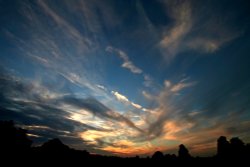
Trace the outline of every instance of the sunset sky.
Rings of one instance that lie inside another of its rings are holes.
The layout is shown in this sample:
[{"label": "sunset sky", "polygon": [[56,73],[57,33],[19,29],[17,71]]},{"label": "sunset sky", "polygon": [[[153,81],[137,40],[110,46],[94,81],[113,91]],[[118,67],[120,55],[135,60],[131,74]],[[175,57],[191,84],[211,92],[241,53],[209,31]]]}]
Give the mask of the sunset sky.
[{"label": "sunset sky", "polygon": [[28,130],[29,137],[34,141],[32,145],[38,145],[52,138],[60,138],[65,144],[78,149],[85,149],[92,153],[124,156],[149,155],[158,150],[167,153],[177,153],[178,146],[183,143],[190,151],[191,155],[214,155],[216,151],[216,141],[219,136],[238,137],[250,143],[250,4],[248,0],[123,0],[0,0],[0,120],[12,120],[19,126]]}]

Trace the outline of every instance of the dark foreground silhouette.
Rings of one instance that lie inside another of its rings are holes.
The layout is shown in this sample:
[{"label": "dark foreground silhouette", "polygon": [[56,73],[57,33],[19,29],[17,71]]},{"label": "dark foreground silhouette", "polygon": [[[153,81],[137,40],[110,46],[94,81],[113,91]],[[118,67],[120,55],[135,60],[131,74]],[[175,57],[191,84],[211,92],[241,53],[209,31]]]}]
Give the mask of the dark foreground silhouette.
[{"label": "dark foreground silhouette", "polygon": [[64,144],[58,139],[53,139],[46,142],[41,147],[31,147],[32,141],[27,138],[27,131],[23,129],[15,127],[13,121],[0,121],[0,162],[6,166],[9,166],[13,164],[18,164],[18,166],[25,165],[30,165],[34,166],[41,165],[62,165],[85,166],[98,164],[103,165],[114,166],[127,164],[152,165],[152,166],[157,165],[171,166],[178,165],[186,166],[191,165],[203,166],[220,165],[232,164],[248,166],[250,158],[250,144],[246,144],[238,138],[233,138],[229,141],[227,141],[226,137],[222,136],[217,140],[217,155],[210,157],[192,157],[189,153],[188,149],[182,144],[179,147],[178,156],[171,154],[164,154],[159,151],[155,152],[152,156],[153,157],[141,158],[139,156],[126,158],[112,156],[94,155],[86,151],[76,150],[69,147]]}]

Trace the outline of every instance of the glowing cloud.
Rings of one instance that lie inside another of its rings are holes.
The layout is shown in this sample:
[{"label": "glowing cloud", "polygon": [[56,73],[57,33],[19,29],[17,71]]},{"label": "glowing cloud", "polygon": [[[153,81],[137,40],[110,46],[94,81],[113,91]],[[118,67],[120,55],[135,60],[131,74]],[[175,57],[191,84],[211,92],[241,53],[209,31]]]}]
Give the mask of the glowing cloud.
[{"label": "glowing cloud", "polygon": [[125,96],[115,91],[110,92],[117,98],[117,100],[121,101],[122,102],[129,102],[128,98]]}]

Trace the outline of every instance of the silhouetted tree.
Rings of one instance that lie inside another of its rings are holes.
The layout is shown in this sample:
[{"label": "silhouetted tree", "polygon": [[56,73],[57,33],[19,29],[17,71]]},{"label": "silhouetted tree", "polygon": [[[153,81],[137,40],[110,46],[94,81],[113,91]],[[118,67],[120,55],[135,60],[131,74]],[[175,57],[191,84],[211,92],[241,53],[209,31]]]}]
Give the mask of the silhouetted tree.
[{"label": "silhouetted tree", "polygon": [[182,144],[179,146],[178,157],[181,159],[187,159],[191,158],[191,157],[187,148]]},{"label": "silhouetted tree", "polygon": [[159,151],[157,151],[152,155],[152,159],[155,160],[162,160],[164,157],[163,153]]},{"label": "silhouetted tree", "polygon": [[245,149],[245,145],[244,142],[237,137],[235,137],[231,139],[230,142],[230,148],[231,156],[236,157],[234,158],[239,158],[243,156],[244,153],[246,148]]},{"label": "silhouetted tree", "polygon": [[228,142],[226,137],[225,136],[221,136],[217,141],[217,156],[220,156],[218,157],[223,158],[229,156],[230,152],[230,143]]}]

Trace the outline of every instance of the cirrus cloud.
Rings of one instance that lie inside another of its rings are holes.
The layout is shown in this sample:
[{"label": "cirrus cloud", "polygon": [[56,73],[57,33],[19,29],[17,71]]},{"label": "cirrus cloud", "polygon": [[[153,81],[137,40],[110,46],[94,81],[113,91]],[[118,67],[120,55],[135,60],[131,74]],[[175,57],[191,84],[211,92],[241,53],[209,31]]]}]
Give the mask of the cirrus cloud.
[{"label": "cirrus cloud", "polygon": [[138,67],[133,64],[134,63],[130,61],[129,58],[126,53],[119,49],[115,48],[111,46],[107,46],[109,47],[106,47],[106,51],[112,53],[113,53],[120,57],[123,61],[122,65],[120,66],[127,69],[131,72],[137,74],[141,74],[143,71]]}]

